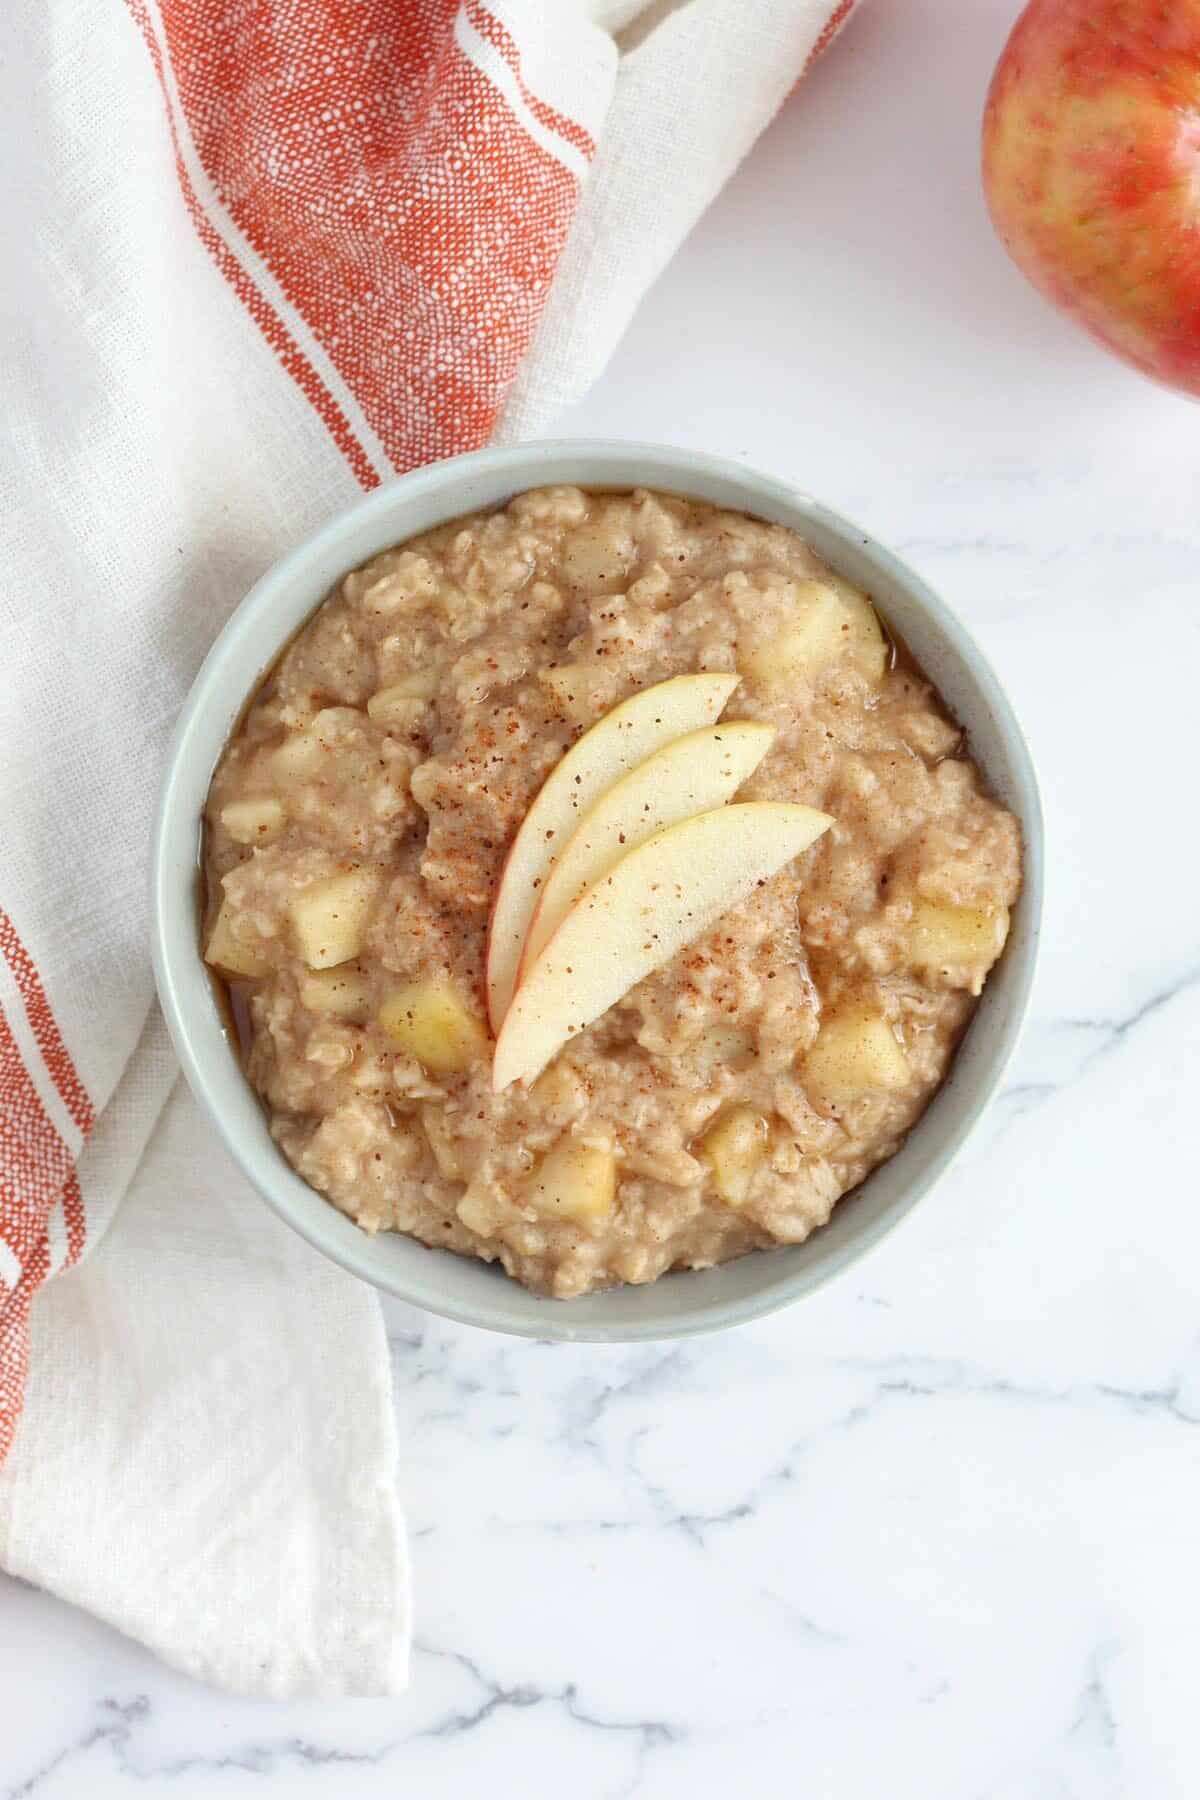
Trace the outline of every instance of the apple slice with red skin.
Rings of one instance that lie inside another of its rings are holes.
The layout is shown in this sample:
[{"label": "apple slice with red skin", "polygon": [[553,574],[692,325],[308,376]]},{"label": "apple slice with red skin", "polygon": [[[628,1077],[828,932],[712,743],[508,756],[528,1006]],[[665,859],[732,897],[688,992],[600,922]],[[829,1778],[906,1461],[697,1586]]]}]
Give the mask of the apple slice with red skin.
[{"label": "apple slice with red skin", "polygon": [[549,871],[527,933],[517,981],[519,985],[573,904],[620,859],[656,833],[679,820],[716,808],[728,802],[761,762],[776,735],[773,727],[750,721],[731,721],[684,735],[638,764],[604,793],[589,810]]},{"label": "apple slice with red skin", "polygon": [[828,815],[801,805],[773,802],[749,802],[729,805],[675,822],[626,855],[571,908],[514,996],[498,1038],[493,1061],[493,1089],[500,1092],[516,1080],[536,1077],[561,1047],[637,985],[814,842],[834,822]]},{"label": "apple slice with red skin", "polygon": [[496,889],[487,935],[486,978],[488,1016],[494,1033],[499,1031],[512,999],[526,935],[550,867],[594,802],[630,769],[670,741],[717,720],[740,678],[734,672],[681,675],[643,690],[611,709],[573,745],[551,772],[531,806],[507,854]]}]

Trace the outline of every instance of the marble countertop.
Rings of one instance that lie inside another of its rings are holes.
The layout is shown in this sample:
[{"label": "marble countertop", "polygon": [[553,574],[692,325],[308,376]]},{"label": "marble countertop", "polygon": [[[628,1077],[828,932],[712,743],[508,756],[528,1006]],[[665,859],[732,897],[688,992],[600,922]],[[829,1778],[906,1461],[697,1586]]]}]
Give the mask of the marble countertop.
[{"label": "marble countertop", "polygon": [[975,167],[980,97],[1016,0],[875,0],[795,97],[650,297],[607,375],[562,431],[671,440],[724,450],[795,481],[871,527],[938,586],[967,619],[1012,690],[1045,784],[1051,877],[1042,963],[1029,1030],[1005,1092],[957,1167],[903,1228],[852,1272],[790,1312],[716,1339],[632,1349],[521,1345],[389,1308],[419,1617],[412,1689],[402,1701],[264,1707],[203,1691],[96,1623],[17,1583],[0,1580],[0,1796],[423,1796],[570,1792],[576,1800],[806,1793],[827,1800],[1171,1800],[1200,1791],[1193,1719],[1200,1652],[1200,1115],[1193,1086],[1200,1054],[1200,856],[1192,791],[1200,636],[1200,412],[1121,369],[1049,312],[1009,267],[987,229]]}]

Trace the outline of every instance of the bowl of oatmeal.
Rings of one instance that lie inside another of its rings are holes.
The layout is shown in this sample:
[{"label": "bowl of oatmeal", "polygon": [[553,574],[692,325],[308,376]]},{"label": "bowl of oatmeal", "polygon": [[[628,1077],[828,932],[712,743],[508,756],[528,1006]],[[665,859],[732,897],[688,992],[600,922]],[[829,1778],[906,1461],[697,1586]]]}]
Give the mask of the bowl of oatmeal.
[{"label": "bowl of oatmeal", "polygon": [[618,443],[559,443],[483,452],[420,471],[365,497],[266,574],[227,624],[195,681],[170,752],[153,849],[154,953],[161,1001],[189,1083],[241,1168],[276,1211],[327,1255],[387,1292],[462,1322],[540,1338],[635,1340],[713,1329],[759,1315],[809,1291],[881,1238],[945,1170],[995,1090],[1015,1043],[1033,975],[1041,901],[1042,831],[1036,783],[1024,739],[995,677],[953,611],[866,533],[785,484],[697,453]]}]

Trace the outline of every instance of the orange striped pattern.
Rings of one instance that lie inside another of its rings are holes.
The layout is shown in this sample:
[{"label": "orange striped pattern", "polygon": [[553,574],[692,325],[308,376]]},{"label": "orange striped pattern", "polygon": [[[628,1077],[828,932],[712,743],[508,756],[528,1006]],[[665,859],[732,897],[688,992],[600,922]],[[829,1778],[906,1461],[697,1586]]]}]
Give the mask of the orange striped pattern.
[{"label": "orange striped pattern", "polygon": [[84,1136],[91,1130],[95,1118],[94,1109],[71,1060],[51,1011],[38,971],[19,938],[12,922],[0,908],[0,953],[8,964],[25,1007],[34,1036],[55,1086],[72,1119]]},{"label": "orange striped pattern", "polygon": [[[298,0],[287,8],[247,7],[234,0],[158,0],[166,59],[144,0],[127,0],[166,92],[180,183],[198,232],[272,348],[318,412],[362,484],[486,443],[537,322],[579,197],[578,176],[523,128],[506,100],[464,54],[455,35],[460,13],[509,66],[529,112],[546,131],[589,159],[596,149],[588,132],[528,91],[518,47],[504,25],[478,0]],[[205,207],[180,152],[185,132],[215,201]],[[302,333],[268,299],[254,269],[269,269]],[[373,442],[367,445],[330,388],[351,396]],[[319,375],[299,336],[314,341],[333,378]]]},{"label": "orange striped pattern", "polygon": [[[267,343],[322,420],[364,489],[369,490],[378,484],[380,477],[340,406],[293,339],[278,312],[273,308],[240,264],[203,210],[182,156],[178,124],[169,104],[167,114],[177,176],[188,213],[202,243],[244,306]],[[164,61],[143,0],[127,0],[128,7],[147,45],[158,78],[166,93]]]},{"label": "orange striped pattern", "polygon": [[[0,1256],[0,1395],[0,1462],[11,1445],[28,1366],[28,1316],[32,1297],[51,1269],[51,1216],[61,1205],[66,1229],[67,1260],[72,1263],[83,1252],[86,1230],[83,1200],[70,1149],[47,1114],[31,1074],[22,1057],[11,1024],[0,1009]],[[59,1033],[35,967],[7,915],[0,910],[0,951],[13,975],[29,1025],[55,1087],[83,1136],[92,1127],[93,1109]]]},{"label": "orange striped pattern", "polygon": [[477,0],[464,0],[464,9],[471,22],[484,38],[496,48],[516,77],[523,99],[539,122],[579,150],[589,161],[595,156],[596,146],[590,134],[577,123],[544,103],[528,89],[522,77],[520,53],[511,33]]},{"label": "orange striped pattern", "polygon": [[829,46],[838,32],[847,20],[857,0],[839,0],[817,39],[807,59],[803,73],[807,73],[812,64]]}]

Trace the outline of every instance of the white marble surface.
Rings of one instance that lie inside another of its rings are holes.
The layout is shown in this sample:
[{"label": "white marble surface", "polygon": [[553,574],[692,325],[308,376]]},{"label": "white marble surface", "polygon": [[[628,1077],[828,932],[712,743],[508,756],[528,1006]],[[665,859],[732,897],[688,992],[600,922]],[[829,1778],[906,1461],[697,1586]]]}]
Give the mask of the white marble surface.
[{"label": "white marble surface", "polygon": [[789,477],[867,523],[937,583],[967,617],[1008,681],[1033,742],[1047,797],[1052,885],[1035,1013],[1008,1090],[952,1177],[858,1270],[787,1314],[716,1340],[633,1350],[515,1345],[392,1308],[390,1313],[420,1616],[412,1692],[400,1701],[266,1708],[203,1692],[100,1626],[16,1583],[0,1581],[0,1796],[461,1796],[474,1791],[673,1800],[726,1793],[846,1800],[1171,1800],[1200,1791],[1194,1696],[1200,1657],[1200,1113],[1193,1088],[1200,1045],[1200,865],[1192,775],[1200,637],[1200,412],[1125,373],[1051,315],[1008,267],[987,231],[975,171],[981,93],[1016,0],[871,0],[770,133],[651,297],[607,377],[563,429],[719,447]]}]

